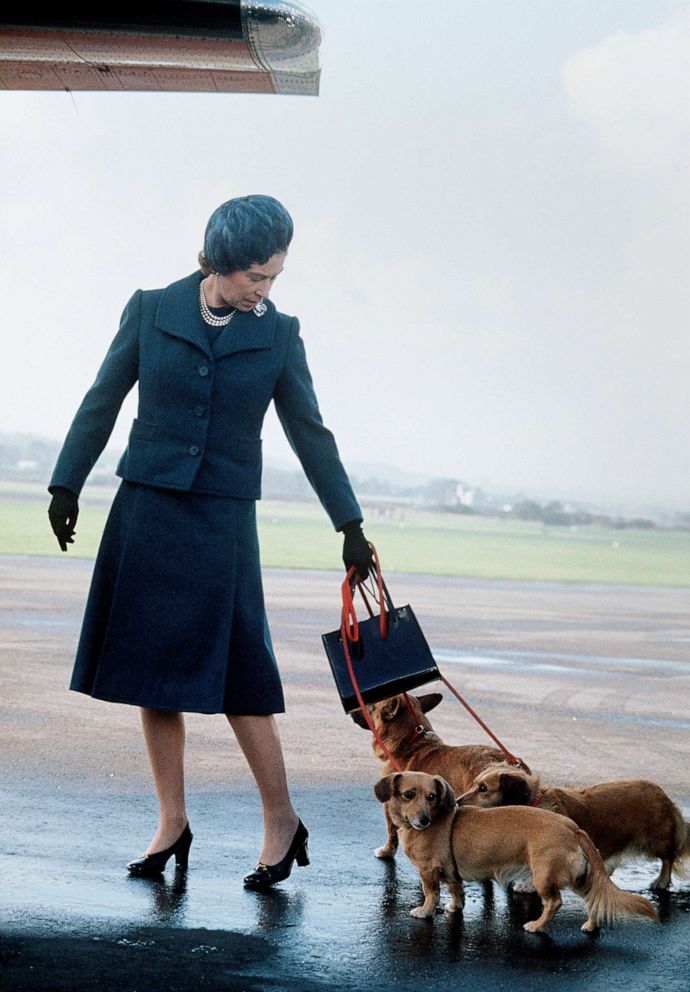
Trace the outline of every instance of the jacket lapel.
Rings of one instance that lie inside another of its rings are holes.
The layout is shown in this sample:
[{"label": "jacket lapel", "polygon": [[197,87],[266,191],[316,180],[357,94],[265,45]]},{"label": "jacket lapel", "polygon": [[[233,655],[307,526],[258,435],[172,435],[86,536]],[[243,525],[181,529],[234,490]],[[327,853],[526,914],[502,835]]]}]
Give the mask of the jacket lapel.
[{"label": "jacket lapel", "polygon": [[213,358],[207,332],[199,308],[198,300],[199,286],[202,276],[201,271],[197,272],[168,286],[164,291],[159,304],[156,316],[156,326],[165,332],[192,343],[209,357]]},{"label": "jacket lapel", "polygon": [[231,321],[224,327],[212,348],[209,341],[207,330],[200,313],[198,301],[199,284],[203,275],[198,271],[168,286],[163,293],[156,315],[156,326],[163,331],[193,344],[209,357],[217,359],[236,352],[270,348],[273,344],[276,310],[272,303],[267,303],[268,311],[260,318],[252,312],[236,312]]}]

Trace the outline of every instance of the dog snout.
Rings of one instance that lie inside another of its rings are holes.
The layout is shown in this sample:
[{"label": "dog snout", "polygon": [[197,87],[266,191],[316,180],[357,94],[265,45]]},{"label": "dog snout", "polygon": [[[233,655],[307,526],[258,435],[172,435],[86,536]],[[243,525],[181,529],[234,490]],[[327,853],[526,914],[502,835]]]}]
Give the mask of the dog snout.
[{"label": "dog snout", "polygon": [[409,822],[412,827],[419,830],[426,828],[431,824],[431,817],[425,813],[421,813],[415,818],[410,818]]}]

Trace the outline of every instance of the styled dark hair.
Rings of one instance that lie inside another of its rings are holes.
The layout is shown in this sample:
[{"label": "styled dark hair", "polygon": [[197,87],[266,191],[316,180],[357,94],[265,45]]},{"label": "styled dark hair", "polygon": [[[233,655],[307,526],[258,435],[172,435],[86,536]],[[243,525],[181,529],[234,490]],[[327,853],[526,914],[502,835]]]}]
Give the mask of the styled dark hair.
[{"label": "styled dark hair", "polygon": [[293,222],[285,207],[273,197],[262,195],[249,195],[232,199],[220,205],[211,215],[206,228],[203,251],[199,255],[199,263],[205,276],[214,271],[222,275],[248,269],[254,264],[265,264],[275,253],[286,252],[293,236]]}]

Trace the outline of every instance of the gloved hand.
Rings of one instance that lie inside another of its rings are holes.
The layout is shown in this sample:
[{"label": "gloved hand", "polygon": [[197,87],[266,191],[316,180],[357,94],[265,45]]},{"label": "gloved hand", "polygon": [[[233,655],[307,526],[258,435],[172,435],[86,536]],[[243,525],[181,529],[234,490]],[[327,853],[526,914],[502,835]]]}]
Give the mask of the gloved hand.
[{"label": "gloved hand", "polygon": [[57,486],[51,488],[52,498],[48,511],[49,519],[54,533],[63,552],[67,551],[67,544],[74,543],[73,538],[76,523],[79,511],[78,506],[78,498],[73,492],[65,488]]},{"label": "gloved hand", "polygon": [[374,562],[372,550],[362,531],[360,520],[347,522],[341,529],[344,535],[343,560],[347,571],[352,565],[357,569],[357,573],[362,580],[366,579],[369,573],[374,567]]}]

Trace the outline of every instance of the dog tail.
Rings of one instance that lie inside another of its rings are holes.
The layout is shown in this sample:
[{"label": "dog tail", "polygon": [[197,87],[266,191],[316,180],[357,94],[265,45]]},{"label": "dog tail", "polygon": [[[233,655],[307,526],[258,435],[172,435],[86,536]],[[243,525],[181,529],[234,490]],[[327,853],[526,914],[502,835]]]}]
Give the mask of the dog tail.
[{"label": "dog tail", "polygon": [[601,855],[585,831],[578,829],[577,836],[580,847],[589,863],[589,867],[576,890],[585,901],[588,907],[590,919],[597,927],[604,923],[610,925],[623,916],[630,915],[645,916],[658,923],[657,913],[650,901],[641,896],[621,890],[609,878]]},{"label": "dog tail", "polygon": [[686,822],[680,809],[673,803],[673,812],[675,824],[675,854],[672,867],[672,871],[678,876],[682,878],[686,878],[690,876],[690,823]]}]

